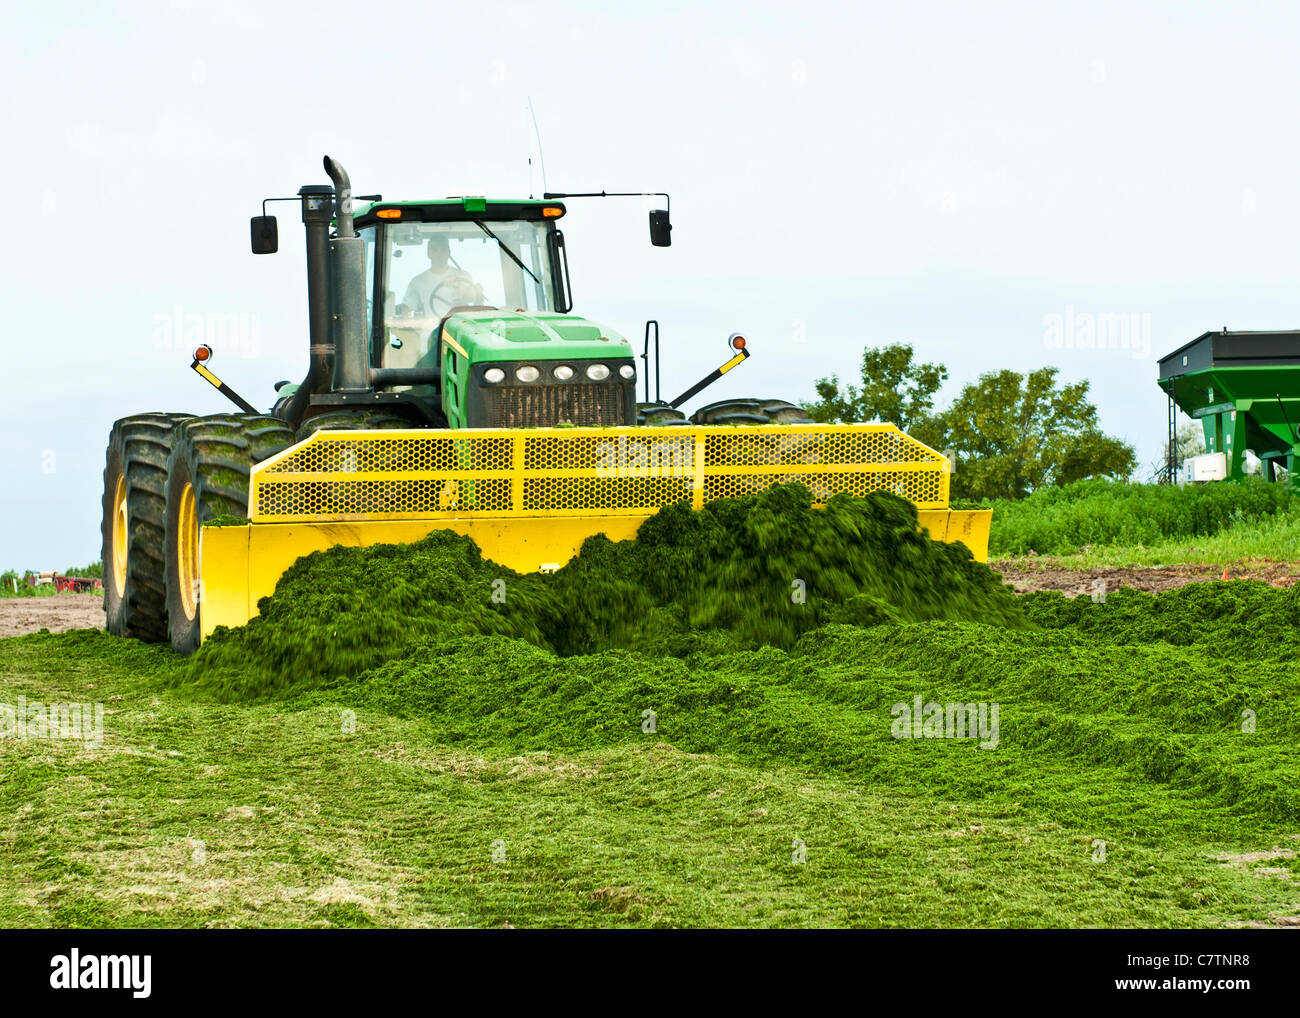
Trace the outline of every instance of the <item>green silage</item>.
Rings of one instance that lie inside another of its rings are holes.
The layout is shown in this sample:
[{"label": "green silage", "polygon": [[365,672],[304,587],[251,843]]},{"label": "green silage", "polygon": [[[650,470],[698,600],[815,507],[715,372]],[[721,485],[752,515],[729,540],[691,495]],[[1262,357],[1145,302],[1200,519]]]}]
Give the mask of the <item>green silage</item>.
[{"label": "green silage", "polygon": [[1119,644],[1198,646],[1209,656],[1225,660],[1270,657],[1300,660],[1300,587],[1277,589],[1261,581],[1236,580],[1216,583],[1194,583],[1158,594],[1124,588],[1109,594],[1101,605],[1089,597],[1069,598],[1058,592],[1039,592],[1023,598],[1027,616],[1038,625],[1050,629],[1069,629],[1092,641]]},{"label": "green silage", "polygon": [[219,630],[195,656],[190,680],[240,697],[299,691],[361,674],[424,644],[457,644],[472,636],[512,637],[564,657],[620,648],[675,656],[695,647],[791,647],[801,634],[829,622],[964,620],[1011,626],[1024,625],[1015,597],[985,565],[974,561],[966,547],[933,541],[918,531],[915,506],[893,495],[835,496],[824,509],[813,509],[810,491],[793,484],[743,498],[716,500],[697,513],[684,503],[666,508],[643,524],[636,540],[615,543],[600,535],[588,540],[575,560],[554,574],[521,575],[484,559],[470,538],[440,530],[409,546],[338,547],[304,557],[287,572],[256,618],[240,630]]},{"label": "green silage", "polygon": [[[470,540],[442,531],[408,547],[337,548],[304,558],[287,573],[257,619],[239,631],[220,631],[170,679],[225,700],[281,699],[302,708],[326,703],[422,721],[435,741],[490,751],[586,752],[659,739],[690,753],[719,754],[761,766],[800,768],[884,788],[1031,810],[1067,825],[1103,826],[1154,838],[1175,829],[1208,837],[1300,823],[1300,680],[1294,668],[1300,593],[1251,582],[1198,584],[1156,595],[1120,590],[1101,602],[1046,593],[1017,598],[962,548],[933,542],[915,531],[914,509],[892,496],[835,500],[824,510],[812,510],[806,490],[785,488],[692,511],[674,506],[645,523],[636,541],[589,540],[578,558],[556,574],[521,576],[484,559]],[[894,706],[917,698],[940,703],[999,704],[1000,730],[995,748],[967,739],[897,739],[891,725]]]}]

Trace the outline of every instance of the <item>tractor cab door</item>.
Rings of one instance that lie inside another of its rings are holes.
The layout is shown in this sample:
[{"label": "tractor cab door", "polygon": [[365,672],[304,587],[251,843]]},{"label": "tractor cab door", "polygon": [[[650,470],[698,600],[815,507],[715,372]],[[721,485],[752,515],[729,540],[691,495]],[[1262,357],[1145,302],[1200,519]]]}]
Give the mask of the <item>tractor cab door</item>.
[{"label": "tractor cab door", "polygon": [[[436,341],[436,319],[420,307],[419,312],[401,303],[411,290],[412,280],[428,267],[428,262],[421,257],[420,239],[413,224],[371,225],[359,231],[367,243],[368,334],[372,339],[372,365],[381,368],[429,368],[437,366]],[[432,385],[393,386],[392,390],[432,396],[436,391]]]}]

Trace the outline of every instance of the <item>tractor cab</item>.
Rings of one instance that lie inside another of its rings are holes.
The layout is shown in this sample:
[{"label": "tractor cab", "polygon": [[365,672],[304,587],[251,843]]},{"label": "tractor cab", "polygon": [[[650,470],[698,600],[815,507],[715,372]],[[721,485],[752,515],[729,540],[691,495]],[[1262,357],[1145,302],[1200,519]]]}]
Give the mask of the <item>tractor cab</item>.
[{"label": "tractor cab", "polygon": [[621,335],[572,315],[563,237],[556,225],[566,208],[555,201],[497,201],[468,197],[425,202],[374,203],[357,211],[354,228],[365,245],[365,329],[375,387],[392,398],[422,406],[429,421],[455,428],[635,424],[635,372],[630,344]]},{"label": "tractor cab", "polygon": [[[423,201],[385,202],[381,195],[353,196],[347,172],[334,159],[324,158],[330,185],[303,185],[295,198],[268,198],[250,224],[252,252],[266,255],[278,251],[278,226],[265,205],[279,201],[300,201],[307,245],[310,358],[307,377],[299,384],[279,382],[272,414],[300,432],[339,425],[480,428],[631,425],[638,423],[637,374],[630,342],[611,329],[573,315],[564,238],[556,223],[567,211],[559,198],[628,196],[608,193],[547,193],[540,199],[501,201],[472,196]],[[650,212],[651,244],[669,246],[671,226],[667,208]],[[250,405],[209,372],[204,376],[246,411]],[[192,368],[207,370],[197,354]]]}]

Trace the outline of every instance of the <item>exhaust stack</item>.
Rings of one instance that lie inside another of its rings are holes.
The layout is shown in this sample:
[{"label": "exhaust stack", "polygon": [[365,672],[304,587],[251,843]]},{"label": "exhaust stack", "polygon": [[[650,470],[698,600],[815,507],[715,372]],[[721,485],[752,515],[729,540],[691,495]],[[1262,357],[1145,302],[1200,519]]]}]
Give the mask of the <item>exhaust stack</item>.
[{"label": "exhaust stack", "polygon": [[330,332],[334,352],[333,391],[359,392],[369,389],[369,373],[368,340],[365,324],[365,280],[364,243],[356,234],[353,223],[353,201],[350,180],[343,166],[327,154],[324,158],[324,167],[334,185],[336,232],[329,241],[330,261]]}]

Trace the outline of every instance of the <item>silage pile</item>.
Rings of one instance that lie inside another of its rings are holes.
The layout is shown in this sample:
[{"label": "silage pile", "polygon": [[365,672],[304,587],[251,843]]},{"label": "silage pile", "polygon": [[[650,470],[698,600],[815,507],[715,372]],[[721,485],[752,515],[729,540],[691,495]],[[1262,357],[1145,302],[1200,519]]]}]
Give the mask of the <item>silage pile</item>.
[{"label": "silage pile", "polygon": [[[331,550],[299,560],[246,628],[221,631],[167,677],[201,695],[233,700],[275,698],[302,710],[355,711],[363,726],[383,716],[414,719],[433,742],[489,753],[585,752],[640,743],[843,776],[910,794],[920,787],[951,801],[997,800],[1008,813],[1038,807],[1054,821],[1162,838],[1173,824],[1215,836],[1300,821],[1300,766],[1296,761],[1300,590],[1276,590],[1257,582],[1197,584],[1152,596],[1123,590],[1100,602],[1043,592],[1018,599],[961,547],[932,542],[916,531],[913,507],[891,495],[836,499],[824,510],[812,510],[807,490],[791,487],[710,505],[700,512],[673,506],[645,523],[636,541],[589,540],[578,558],[554,575],[519,575],[483,559],[473,542],[443,530],[413,545]],[[941,705],[997,705],[999,729],[994,737],[901,738],[894,717],[917,699]]]},{"label": "silage pile", "polygon": [[521,575],[484,559],[470,538],[439,530],[414,545],[334,549],[304,557],[287,572],[256,618],[239,630],[219,630],[190,662],[188,680],[228,697],[252,697],[309,691],[355,680],[373,669],[419,658],[484,637],[531,644],[549,656],[567,657],[620,649],[667,657],[792,645],[806,632],[833,623],[867,626],[936,620],[980,622],[1016,627],[1024,621],[1013,594],[963,547],[934,541],[917,531],[915,506],[893,495],[837,496],[823,509],[813,509],[809,490],[795,484],[740,498],[716,500],[697,513],[683,503],[663,510],[643,525],[636,540],[614,543],[600,535],[587,541],[578,557],[555,574]]}]

